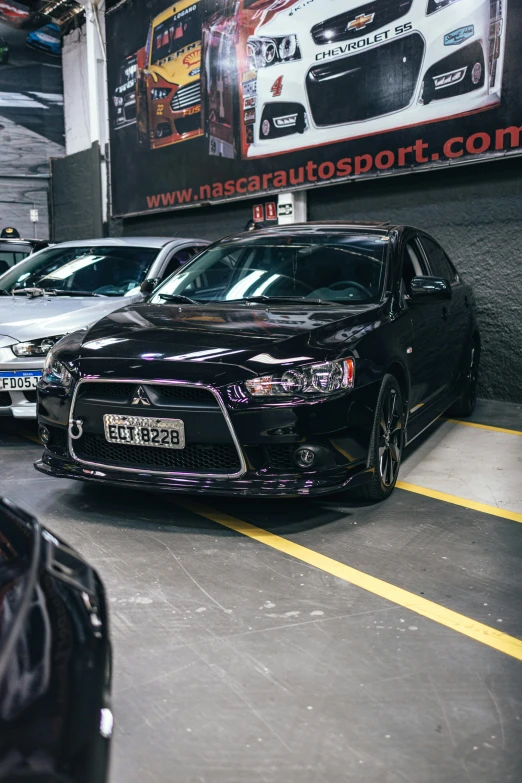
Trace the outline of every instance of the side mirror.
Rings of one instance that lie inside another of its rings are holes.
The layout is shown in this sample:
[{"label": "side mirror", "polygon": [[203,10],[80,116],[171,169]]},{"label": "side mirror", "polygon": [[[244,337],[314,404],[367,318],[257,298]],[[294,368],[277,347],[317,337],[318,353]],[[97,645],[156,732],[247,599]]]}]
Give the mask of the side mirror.
[{"label": "side mirror", "polygon": [[143,281],[140,287],[140,292],[146,296],[148,296],[153,293],[153,292],[160,282],[160,278],[150,278]]},{"label": "side mirror", "polygon": [[431,301],[438,301],[451,299],[452,295],[451,285],[448,280],[441,278],[425,276],[427,277],[417,277],[413,278],[410,284],[410,303],[414,303],[421,302],[426,300]]}]

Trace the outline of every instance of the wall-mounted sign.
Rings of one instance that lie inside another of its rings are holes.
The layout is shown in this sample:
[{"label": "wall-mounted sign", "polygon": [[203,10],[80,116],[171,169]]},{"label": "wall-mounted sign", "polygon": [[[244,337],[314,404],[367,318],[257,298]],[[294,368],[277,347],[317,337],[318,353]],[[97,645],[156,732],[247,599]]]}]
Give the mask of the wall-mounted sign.
[{"label": "wall-mounted sign", "polygon": [[522,153],[522,59],[519,55],[522,11],[513,1],[411,0],[357,5],[351,0],[181,0],[174,5],[166,0],[125,0],[107,14],[113,208],[116,215],[151,212],[297,190],[344,181]]}]

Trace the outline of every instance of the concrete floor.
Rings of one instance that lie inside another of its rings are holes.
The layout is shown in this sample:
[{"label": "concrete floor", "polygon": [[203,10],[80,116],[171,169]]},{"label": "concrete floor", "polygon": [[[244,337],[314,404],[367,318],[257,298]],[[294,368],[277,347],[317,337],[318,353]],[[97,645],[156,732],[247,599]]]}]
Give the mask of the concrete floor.
[{"label": "concrete floor", "polygon": [[[346,783],[519,783],[522,779],[522,661],[315,567],[182,508],[174,497],[102,488],[44,478],[31,468],[40,448],[28,439],[35,430],[0,421],[0,492],[34,512],[52,530],[66,539],[99,569],[109,593],[115,659],[114,706],[116,726],[111,783]],[[515,512],[512,520],[399,489],[383,506],[360,505],[342,498],[271,502],[207,499],[205,505],[268,531],[510,635],[522,639],[522,518],[521,462],[522,436],[440,422],[408,451],[402,469],[401,480],[494,507],[500,513]],[[522,406],[480,402],[474,421],[522,432]]]}]

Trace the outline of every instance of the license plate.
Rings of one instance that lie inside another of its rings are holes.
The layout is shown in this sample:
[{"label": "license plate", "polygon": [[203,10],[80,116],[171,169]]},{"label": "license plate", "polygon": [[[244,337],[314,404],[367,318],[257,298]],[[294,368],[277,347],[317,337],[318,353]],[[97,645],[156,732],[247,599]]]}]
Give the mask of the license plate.
[{"label": "license plate", "polygon": [[41,371],[20,371],[14,372],[0,371],[0,390],[24,390],[36,388],[38,381],[42,375]]},{"label": "license plate", "polygon": [[156,419],[148,417],[141,417],[107,414],[104,417],[104,428],[106,440],[111,443],[172,449],[185,449],[185,434],[183,421],[176,419]]}]

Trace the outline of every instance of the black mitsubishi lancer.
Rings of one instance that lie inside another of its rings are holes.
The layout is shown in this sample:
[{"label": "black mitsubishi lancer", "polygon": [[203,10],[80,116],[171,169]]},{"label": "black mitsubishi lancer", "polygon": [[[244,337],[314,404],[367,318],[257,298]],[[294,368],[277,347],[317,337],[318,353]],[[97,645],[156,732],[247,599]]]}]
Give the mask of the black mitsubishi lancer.
[{"label": "black mitsubishi lancer", "polygon": [[440,245],[424,232],[409,227],[380,224],[312,223],[266,229],[232,236],[215,243],[156,288],[151,280],[143,284],[144,301],[113,312],[88,330],[72,333],[57,343],[48,356],[38,390],[39,434],[46,448],[35,468],[49,475],[121,486],[193,493],[280,496],[315,495],[353,489],[370,500],[388,498],[396,484],[403,448],[452,405],[454,415],[470,415],[475,405],[480,346],[472,292]]}]

